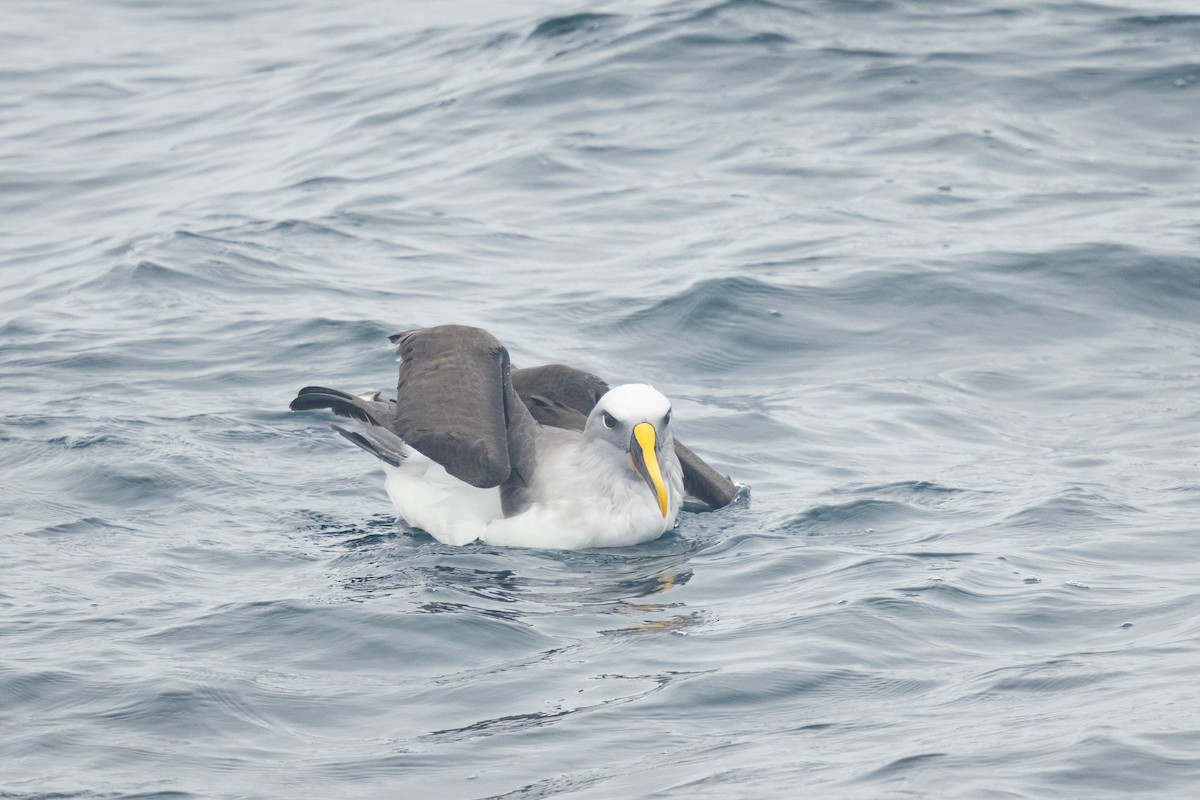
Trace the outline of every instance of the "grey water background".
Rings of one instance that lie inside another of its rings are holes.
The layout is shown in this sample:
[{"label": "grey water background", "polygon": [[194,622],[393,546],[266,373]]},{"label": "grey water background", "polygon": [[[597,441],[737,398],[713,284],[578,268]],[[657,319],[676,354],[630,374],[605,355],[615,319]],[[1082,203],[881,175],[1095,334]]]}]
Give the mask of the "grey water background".
[{"label": "grey water background", "polygon": [[[502,3],[55,1],[7,0],[0,30],[0,797],[35,798],[1190,797],[1200,788],[1200,18],[1189,1],[637,0]],[[648,380],[674,399],[679,436],[753,492],[749,504],[681,518],[677,531],[648,546],[591,553],[445,546],[394,521],[376,464],[329,432],[324,416],[285,411],[296,389],[310,382],[354,390],[394,385],[390,332],[448,322],[483,325],[507,343],[518,365],[566,361],[617,381]]]}]

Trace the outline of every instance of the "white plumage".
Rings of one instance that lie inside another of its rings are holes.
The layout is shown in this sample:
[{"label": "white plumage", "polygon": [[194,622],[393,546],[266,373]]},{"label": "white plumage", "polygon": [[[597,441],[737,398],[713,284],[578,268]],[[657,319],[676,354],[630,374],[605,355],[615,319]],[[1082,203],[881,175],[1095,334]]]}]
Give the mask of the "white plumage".
[{"label": "white plumage", "polygon": [[[537,441],[537,466],[529,488],[533,502],[527,510],[507,518],[503,515],[499,488],[476,488],[449,475],[443,467],[406,445],[405,460],[397,467],[387,466],[386,488],[401,518],[447,544],[460,545],[479,539],[495,545],[572,549],[634,545],[655,539],[673,527],[683,499],[683,473],[674,451],[669,419],[670,401],[650,386],[637,384],[615,387],[599,400],[583,432],[543,427]],[[658,498],[636,467],[627,444],[635,427],[645,422],[656,428],[654,449],[666,497],[666,513],[661,510]],[[604,425],[605,414],[615,422],[611,429]]]}]

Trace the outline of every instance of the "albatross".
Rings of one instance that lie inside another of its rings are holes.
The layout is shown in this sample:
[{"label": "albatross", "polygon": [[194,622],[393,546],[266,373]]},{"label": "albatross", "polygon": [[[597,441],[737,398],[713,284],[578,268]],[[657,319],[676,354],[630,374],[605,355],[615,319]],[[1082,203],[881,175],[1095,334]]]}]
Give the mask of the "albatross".
[{"label": "albatross", "polygon": [[391,335],[401,365],[395,402],[383,399],[380,391],[357,395],[317,386],[304,387],[290,405],[292,411],[324,409],[359,422],[360,431],[331,425],[340,435],[383,461],[388,493],[400,518],[446,544],[461,545],[480,539],[488,544],[566,549],[635,545],[655,539],[674,527],[686,494],[714,509],[731,503],[738,488],[673,437],[671,401],[646,383],[612,387],[591,373],[558,364],[522,369],[513,368],[504,345],[483,329],[459,325],[444,325]]}]

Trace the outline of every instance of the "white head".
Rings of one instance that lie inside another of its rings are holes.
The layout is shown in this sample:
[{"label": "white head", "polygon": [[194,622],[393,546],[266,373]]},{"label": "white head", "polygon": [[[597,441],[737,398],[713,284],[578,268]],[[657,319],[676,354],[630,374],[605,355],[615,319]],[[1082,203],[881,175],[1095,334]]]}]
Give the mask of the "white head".
[{"label": "white head", "polygon": [[659,465],[661,453],[673,451],[674,444],[670,426],[672,413],[670,401],[653,387],[643,384],[627,384],[613,388],[601,397],[589,416],[584,429],[584,438],[608,443],[631,459],[633,466],[646,482],[656,499],[663,516],[667,516],[668,500]]}]

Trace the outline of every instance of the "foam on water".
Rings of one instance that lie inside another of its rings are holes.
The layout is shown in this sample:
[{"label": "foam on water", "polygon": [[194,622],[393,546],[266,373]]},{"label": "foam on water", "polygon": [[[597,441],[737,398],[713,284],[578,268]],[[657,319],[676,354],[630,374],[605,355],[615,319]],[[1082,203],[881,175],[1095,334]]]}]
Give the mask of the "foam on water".
[{"label": "foam on water", "polygon": [[[108,0],[84,5],[18,0],[4,15],[0,179],[0,543],[0,795],[15,797],[795,797],[1191,796],[1200,781],[1197,590],[1200,429],[1200,144],[1195,123],[1200,19],[1180,2],[921,3],[728,0],[431,4]],[[682,518],[678,530],[647,546],[591,553],[443,546],[393,520],[377,466],[332,435],[320,417],[286,412],[295,390],[311,381],[354,390],[394,385],[390,332],[449,321],[486,326],[523,366],[561,360],[621,381],[649,381],[672,398],[679,437],[753,491],[753,502]]]}]

